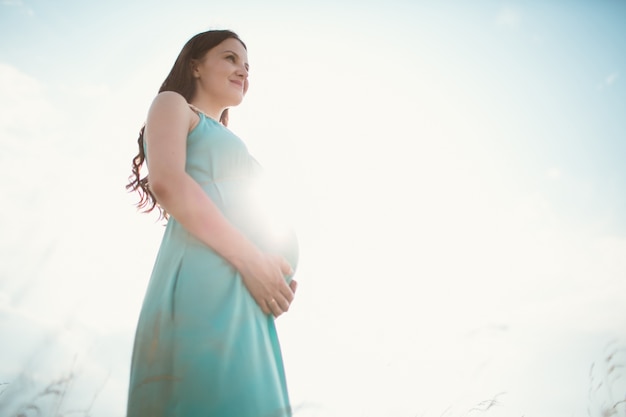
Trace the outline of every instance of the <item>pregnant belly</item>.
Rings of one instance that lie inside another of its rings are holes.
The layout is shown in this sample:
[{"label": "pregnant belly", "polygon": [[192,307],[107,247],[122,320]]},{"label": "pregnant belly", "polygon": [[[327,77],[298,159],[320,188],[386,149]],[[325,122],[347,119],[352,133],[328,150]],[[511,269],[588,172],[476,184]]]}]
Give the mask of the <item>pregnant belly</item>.
[{"label": "pregnant belly", "polygon": [[[222,211],[232,224],[236,227],[263,251],[283,256],[295,271],[298,265],[299,253],[299,245],[295,231],[283,210],[279,207],[273,206],[274,200],[257,188],[258,183],[238,181],[217,182],[213,191],[217,192],[216,198],[220,201]],[[291,277],[286,277],[289,282]],[[209,191],[209,195],[214,193]]]},{"label": "pregnant belly", "polygon": [[[247,215],[245,221],[234,221],[235,225],[259,247],[264,252],[276,254],[283,256],[295,271],[298,265],[299,251],[299,247],[296,235],[293,229],[284,225],[280,225],[264,216],[251,216]],[[288,277],[288,282],[292,278]]]}]

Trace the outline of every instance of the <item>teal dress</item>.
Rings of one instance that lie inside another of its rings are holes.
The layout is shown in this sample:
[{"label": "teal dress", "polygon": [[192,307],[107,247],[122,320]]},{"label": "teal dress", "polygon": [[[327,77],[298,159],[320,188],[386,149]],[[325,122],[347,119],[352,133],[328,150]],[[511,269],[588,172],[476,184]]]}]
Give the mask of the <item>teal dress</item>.
[{"label": "teal dress", "polygon": [[[174,219],[170,217],[163,237],[139,317],[132,357],[127,417],[285,417],[291,415],[282,357],[273,316],[265,315],[248,292],[237,270],[210,248],[195,238]],[[199,112],[200,121],[187,137],[186,172],[195,179],[229,220],[262,249],[284,255],[295,270],[298,256],[297,240],[291,230],[278,235],[255,196],[261,169],[240,138],[216,121]]]}]

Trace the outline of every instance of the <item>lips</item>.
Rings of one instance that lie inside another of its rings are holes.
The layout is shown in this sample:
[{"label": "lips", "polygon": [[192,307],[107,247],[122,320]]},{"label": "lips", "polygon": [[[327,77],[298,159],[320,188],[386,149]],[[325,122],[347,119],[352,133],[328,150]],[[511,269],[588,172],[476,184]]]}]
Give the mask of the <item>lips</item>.
[{"label": "lips", "polygon": [[235,80],[230,80],[230,82],[236,85],[241,88],[243,88],[244,84],[243,81]]}]

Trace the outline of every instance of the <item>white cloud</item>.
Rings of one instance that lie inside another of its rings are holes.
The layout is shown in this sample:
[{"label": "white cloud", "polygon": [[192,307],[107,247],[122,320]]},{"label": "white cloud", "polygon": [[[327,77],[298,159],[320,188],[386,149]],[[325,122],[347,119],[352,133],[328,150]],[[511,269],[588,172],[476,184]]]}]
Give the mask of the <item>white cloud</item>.
[{"label": "white cloud", "polygon": [[34,12],[32,8],[26,6],[22,0],[0,0],[0,5],[3,6],[10,7],[14,7],[20,10],[25,13],[29,16],[33,16]]},{"label": "white cloud", "polygon": [[609,88],[611,86],[616,83],[619,77],[619,73],[617,72],[613,72],[605,77],[603,81],[598,85],[597,90],[601,90],[605,88]]},{"label": "white cloud", "polygon": [[109,86],[104,84],[85,84],[80,86],[76,90],[76,92],[79,96],[92,99],[105,98],[109,98],[111,94],[111,90]]},{"label": "white cloud", "polygon": [[616,72],[614,72],[606,77],[605,79],[605,83],[608,87],[609,86],[615,83],[619,76],[620,75]]},{"label": "white cloud", "polygon": [[518,29],[521,23],[522,15],[520,11],[514,8],[509,7],[505,7],[497,14],[495,21],[497,26],[506,27],[510,29]]},{"label": "white cloud", "polygon": [[546,173],[547,177],[552,180],[557,180],[561,178],[562,174],[561,170],[557,167],[551,167]]},{"label": "white cloud", "polygon": [[13,66],[0,62],[0,130],[4,140],[9,132],[32,132],[39,127],[48,126],[59,118],[59,113],[50,103],[46,96],[44,86],[36,79],[21,71]]}]

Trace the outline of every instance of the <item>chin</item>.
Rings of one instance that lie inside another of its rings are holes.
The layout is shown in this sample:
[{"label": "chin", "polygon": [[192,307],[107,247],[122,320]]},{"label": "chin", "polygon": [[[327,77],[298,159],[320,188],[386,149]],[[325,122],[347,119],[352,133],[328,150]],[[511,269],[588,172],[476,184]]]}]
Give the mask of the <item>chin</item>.
[{"label": "chin", "polygon": [[242,95],[238,97],[234,97],[229,101],[231,102],[229,107],[233,107],[237,106],[243,102],[244,96]]}]

